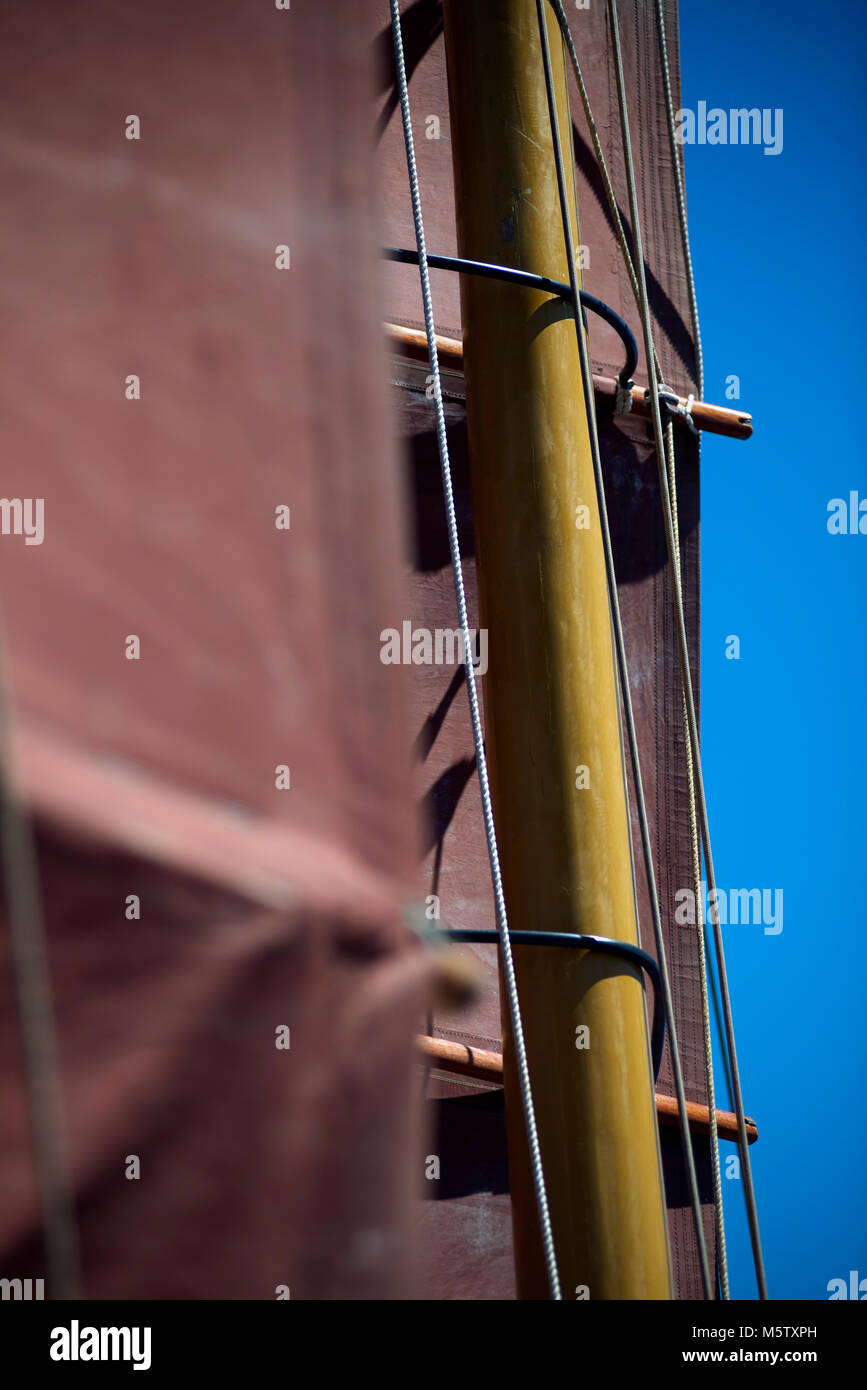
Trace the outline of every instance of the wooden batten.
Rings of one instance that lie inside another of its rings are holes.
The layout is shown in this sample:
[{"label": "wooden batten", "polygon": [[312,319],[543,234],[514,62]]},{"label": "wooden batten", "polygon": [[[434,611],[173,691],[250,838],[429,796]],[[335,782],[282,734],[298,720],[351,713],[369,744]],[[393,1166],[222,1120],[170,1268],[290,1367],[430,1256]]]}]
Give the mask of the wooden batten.
[{"label": "wooden batten", "polygon": [[[696,428],[700,431],[742,440],[750,438],[753,431],[752,416],[748,413],[695,400],[691,412]],[[391,352],[410,360],[427,363],[429,359],[426,334],[422,331],[387,322],[384,326]],[[441,367],[454,372],[463,372],[463,347],[460,340],[437,335],[437,349]],[[615,379],[594,373],[593,380],[597,402],[614,399],[616,388]],[[645,387],[635,385],[632,390],[632,413],[641,418],[649,418],[650,413],[645,401]],[[686,398],[680,398],[683,406],[687,405]]]},{"label": "wooden batten", "polygon": [[[503,1068],[502,1055],[498,1052],[476,1048],[442,1039],[421,1035],[417,1038],[419,1054],[427,1063],[439,1070],[498,1086],[502,1086]],[[679,1126],[680,1120],[676,1098],[656,1092],[655,1098],[657,1117],[660,1124]],[[710,1113],[708,1107],[694,1102],[687,1102],[687,1111],[690,1127],[695,1133],[707,1135],[710,1131]],[[720,1139],[738,1142],[737,1116],[731,1112],[716,1110],[716,1118]],[[746,1123],[748,1141],[751,1145],[759,1138],[756,1122],[747,1116]]]}]

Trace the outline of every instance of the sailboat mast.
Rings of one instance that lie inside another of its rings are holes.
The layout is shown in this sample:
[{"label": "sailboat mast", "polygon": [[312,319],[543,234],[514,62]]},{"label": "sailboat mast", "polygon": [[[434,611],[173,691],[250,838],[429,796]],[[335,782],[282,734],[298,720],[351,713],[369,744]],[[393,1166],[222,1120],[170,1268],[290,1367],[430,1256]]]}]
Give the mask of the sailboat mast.
[{"label": "sailboat mast", "polygon": [[[630,831],[604,562],[575,329],[568,306],[541,291],[463,276],[462,306],[473,502],[482,625],[488,629],[489,670],[485,678],[486,733],[507,908],[512,929],[594,934],[638,944]],[[669,1256],[642,982],[639,971],[625,960],[566,949],[515,947],[518,986],[563,1297],[636,1299],[671,1297]],[[535,0],[502,0],[495,6],[444,0],[459,254],[565,280],[568,276]],[[519,1298],[545,1298],[548,1289],[507,1012],[504,1007],[504,1075]],[[572,148],[568,93],[560,34],[550,12],[548,20],[563,146]],[[577,208],[572,204],[574,236],[579,243]]]}]

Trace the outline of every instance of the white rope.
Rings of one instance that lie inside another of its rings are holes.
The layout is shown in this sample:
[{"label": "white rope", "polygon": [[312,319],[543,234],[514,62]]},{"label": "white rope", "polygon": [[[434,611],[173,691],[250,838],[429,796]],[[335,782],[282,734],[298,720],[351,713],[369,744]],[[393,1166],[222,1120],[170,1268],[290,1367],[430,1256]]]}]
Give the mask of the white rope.
[{"label": "white rope", "polygon": [[[727,1302],[730,1296],[717,1123],[706,952],[707,946],[701,890],[701,857],[697,817],[694,768],[688,729],[688,713],[685,695],[682,691],[682,713],[686,744],[690,822],[695,890],[706,1082],[711,1123],[710,1128],[712,1171],[718,1264],[722,1299]],[[703,355],[680,150],[677,144],[663,0],[656,0],[657,32],[662,70],[672,168],[674,177],[681,239],[695,350],[696,381],[699,398],[703,396]],[[673,520],[678,562],[680,567],[680,553],[673,428],[670,423],[667,432]],[[689,394],[685,409],[678,404],[678,413],[685,418],[693,432],[700,449],[701,437],[691,417],[694,396]]]},{"label": "white rope", "polygon": [[[705,1074],[708,1103],[715,1227],[717,1240],[717,1260],[722,1300],[730,1299],[720,1160],[709,1002],[704,915],[701,887],[701,858],[696,806],[694,769],[691,745],[688,734],[688,716],[686,698],[682,689],[682,717],[685,736],[690,833],[695,900]],[[666,429],[666,439],[676,557],[678,576],[682,578],[676,478],[676,462],[673,424],[670,420]]]},{"label": "white rope", "polygon": [[474,667],[469,655],[472,647],[463,576],[444,409],[442,399],[437,345],[415,152],[398,0],[390,0],[393,40],[417,248],[426,331],[432,380],[437,436],[444,491],[446,515],[459,618],[464,644],[466,681],[481,796],[483,816],[494,895],[502,965],[542,1241],[551,1299],[561,1300],[561,1292],[520,1009],[500,867]]},{"label": "white rope", "polygon": [[668,57],[663,0],[656,0],[656,15],[672,164],[674,178],[688,295],[692,321],[696,363],[696,382],[700,400],[703,393],[703,356],[695,285],[687,218],[685,192],[681,166],[681,156],[676,137],[674,108]]}]

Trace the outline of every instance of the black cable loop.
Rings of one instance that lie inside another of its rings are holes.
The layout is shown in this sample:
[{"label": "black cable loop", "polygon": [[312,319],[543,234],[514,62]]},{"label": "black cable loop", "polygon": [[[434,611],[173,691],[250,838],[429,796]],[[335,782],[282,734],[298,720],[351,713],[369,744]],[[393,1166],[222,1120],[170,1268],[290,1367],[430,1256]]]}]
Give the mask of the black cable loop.
[{"label": "black cable loop", "polygon": [[[569,284],[514,268],[456,257],[427,254],[428,267],[502,281],[550,293],[571,304],[572,292]],[[638,347],[636,339],[628,325],[617,313],[602,301],[582,290],[580,294],[581,305],[601,318],[613,328],[620,338],[626,354],[626,360],[617,380],[624,389],[633,385],[632,377],[638,366]],[[418,252],[410,250],[390,247],[386,247],[380,252],[384,259],[405,264],[418,265]]]},{"label": "black cable loop", "polygon": [[[654,1004],[651,1028],[651,1052],[654,1081],[657,1079],[662,1059],[665,1035],[665,1016],[660,1004],[660,972],[656,960],[641,948],[620,940],[593,935],[529,930],[510,930],[509,936],[513,945],[530,945],[564,947],[621,957],[650,977],[654,991]],[[453,942],[485,944],[496,944],[500,940],[497,930],[482,929],[439,928],[430,934],[435,937],[444,936]]]}]

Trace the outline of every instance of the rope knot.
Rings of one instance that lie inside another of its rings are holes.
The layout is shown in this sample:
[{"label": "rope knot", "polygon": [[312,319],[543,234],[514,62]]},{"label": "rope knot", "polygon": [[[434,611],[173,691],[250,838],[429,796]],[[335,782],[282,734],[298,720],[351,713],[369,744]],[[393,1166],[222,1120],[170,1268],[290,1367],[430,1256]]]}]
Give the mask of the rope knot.
[{"label": "rope knot", "polygon": [[625,415],[631,412],[633,403],[632,390],[634,383],[631,379],[624,383],[619,378],[615,384],[615,415]]},{"label": "rope knot", "polygon": [[[692,410],[695,399],[694,394],[689,394],[684,405],[678,393],[660,381],[657,389],[657,393],[660,406],[667,411],[670,419],[677,417],[683,420],[694,435],[699,438],[699,432],[692,417]],[[650,399],[650,392],[648,388],[645,392],[645,403],[649,405]]]}]

